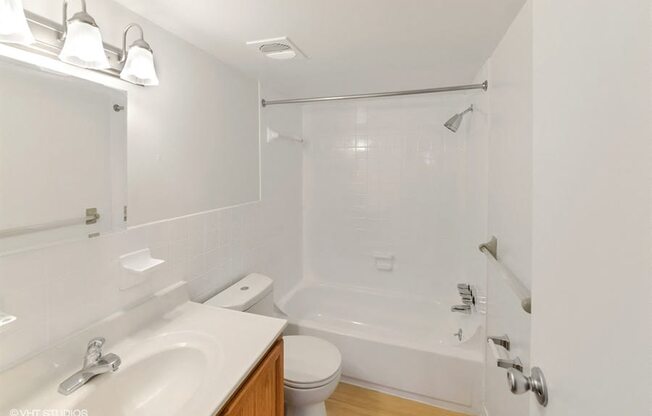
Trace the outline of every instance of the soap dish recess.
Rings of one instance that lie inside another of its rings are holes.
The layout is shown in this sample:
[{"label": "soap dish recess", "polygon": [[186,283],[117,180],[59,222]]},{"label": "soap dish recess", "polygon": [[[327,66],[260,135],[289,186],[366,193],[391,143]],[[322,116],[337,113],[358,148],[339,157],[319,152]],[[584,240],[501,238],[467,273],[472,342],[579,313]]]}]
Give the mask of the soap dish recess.
[{"label": "soap dish recess", "polygon": [[120,263],[122,267],[130,272],[137,274],[144,274],[165,263],[165,260],[152,258],[151,254],[151,250],[147,248],[120,256]]}]

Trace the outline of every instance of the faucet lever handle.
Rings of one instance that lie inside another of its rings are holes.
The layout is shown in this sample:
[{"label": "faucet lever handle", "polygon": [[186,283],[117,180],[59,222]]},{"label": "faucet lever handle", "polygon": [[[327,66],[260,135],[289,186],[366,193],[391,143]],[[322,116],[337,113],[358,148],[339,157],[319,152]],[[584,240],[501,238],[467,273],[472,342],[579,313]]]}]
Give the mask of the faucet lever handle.
[{"label": "faucet lever handle", "polygon": [[104,344],[106,341],[106,339],[102,337],[97,337],[92,339],[88,342],[87,350],[95,349],[101,349]]},{"label": "faucet lever handle", "polygon": [[106,340],[102,337],[97,337],[90,340],[87,347],[86,355],[84,359],[83,368],[85,368],[96,363],[102,356],[102,347]]}]

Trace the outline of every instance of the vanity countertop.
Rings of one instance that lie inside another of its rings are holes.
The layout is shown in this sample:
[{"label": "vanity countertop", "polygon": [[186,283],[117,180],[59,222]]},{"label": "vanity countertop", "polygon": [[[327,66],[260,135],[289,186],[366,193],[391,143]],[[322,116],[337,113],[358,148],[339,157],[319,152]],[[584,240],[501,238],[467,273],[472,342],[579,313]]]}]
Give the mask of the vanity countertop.
[{"label": "vanity countertop", "polygon": [[[222,407],[281,334],[286,325],[285,320],[223,309],[191,302],[184,298],[185,287],[175,287],[158,294],[142,305],[111,317],[21,364],[0,374],[0,414],[11,414],[12,409],[69,409],[86,410],[87,416],[152,415],[213,415]],[[69,396],[58,393],[57,389],[60,382],[80,369],[86,348],[86,342],[97,335],[108,339],[102,351],[117,354],[123,361],[118,371],[98,376]]]}]

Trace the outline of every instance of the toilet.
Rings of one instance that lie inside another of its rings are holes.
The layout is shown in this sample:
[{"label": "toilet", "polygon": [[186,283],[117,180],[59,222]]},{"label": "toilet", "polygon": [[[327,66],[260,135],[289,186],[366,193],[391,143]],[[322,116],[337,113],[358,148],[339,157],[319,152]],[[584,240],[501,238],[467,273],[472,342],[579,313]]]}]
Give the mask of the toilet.
[{"label": "toilet", "polygon": [[[340,379],[342,364],[342,357],[337,347],[325,340],[310,336],[297,335],[295,336],[284,336],[284,384],[286,416],[326,416],[325,401],[334,391]],[[259,274],[250,274],[238,282],[206,301],[204,304],[240,311],[269,316],[276,316],[273,298],[273,281],[269,277]]]}]

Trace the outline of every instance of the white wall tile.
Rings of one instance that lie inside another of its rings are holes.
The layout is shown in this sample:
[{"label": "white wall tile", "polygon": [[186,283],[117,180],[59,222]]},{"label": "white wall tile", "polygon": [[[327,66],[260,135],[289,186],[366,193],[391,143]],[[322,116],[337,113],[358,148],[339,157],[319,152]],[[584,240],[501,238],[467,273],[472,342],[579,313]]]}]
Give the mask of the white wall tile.
[{"label": "white wall tile", "polygon": [[[464,237],[464,230],[472,225],[481,230],[473,235],[483,235],[486,204],[468,207],[478,196],[468,195],[468,188],[486,197],[486,186],[482,187],[482,169],[477,176],[471,176],[467,167],[471,157],[477,158],[476,144],[467,137],[470,116],[456,135],[450,132],[442,125],[447,119],[470,104],[473,96],[452,95],[397,99],[309,106],[304,109],[303,122],[306,144],[304,154],[304,218],[305,272],[308,278],[326,282],[365,287],[439,299],[449,302],[460,302],[455,289],[458,282],[481,283],[485,276],[471,271],[466,265],[467,258],[479,255],[474,247],[470,247]],[[395,263],[392,271],[377,270],[373,255],[377,252],[394,255]]]},{"label": "white wall tile", "polygon": [[[298,232],[286,234],[268,231],[276,226],[274,218],[263,212],[265,205],[259,202],[137,227],[124,232],[72,243],[0,257],[0,310],[18,316],[17,322],[0,334],[0,369],[10,366],[122,308],[140,301],[161,288],[181,280],[188,280],[191,298],[201,300],[227,286],[248,273],[268,272],[282,281],[291,273],[298,277],[300,270],[300,257],[283,255],[286,247],[300,251],[300,236]],[[147,247],[151,248],[153,256],[167,261],[145,281],[127,290],[120,290],[121,277],[126,271],[119,266],[118,257],[122,254]],[[219,236],[229,235],[228,239],[219,240]],[[301,229],[295,224],[293,229]]]}]

